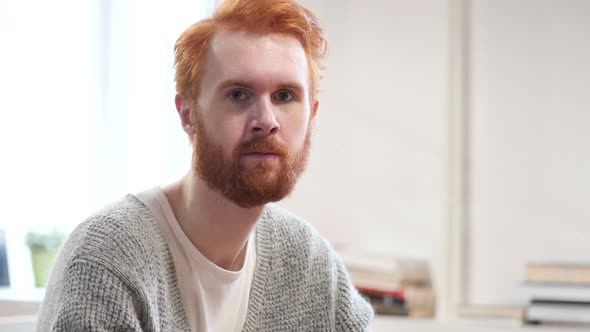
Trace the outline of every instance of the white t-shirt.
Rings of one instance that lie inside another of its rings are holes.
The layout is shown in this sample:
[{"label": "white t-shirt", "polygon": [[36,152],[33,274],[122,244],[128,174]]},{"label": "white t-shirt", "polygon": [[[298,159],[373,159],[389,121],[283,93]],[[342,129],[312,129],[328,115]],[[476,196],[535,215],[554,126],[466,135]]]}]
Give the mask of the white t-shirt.
[{"label": "white t-shirt", "polygon": [[247,245],[244,265],[240,271],[231,271],[220,268],[209,260],[195,248],[180,226],[165,195],[159,186],[136,195],[146,205],[157,220],[169,244],[177,275],[178,283],[183,305],[192,331],[206,332],[242,331],[247,312],[249,296],[256,261],[255,234],[253,230]]}]

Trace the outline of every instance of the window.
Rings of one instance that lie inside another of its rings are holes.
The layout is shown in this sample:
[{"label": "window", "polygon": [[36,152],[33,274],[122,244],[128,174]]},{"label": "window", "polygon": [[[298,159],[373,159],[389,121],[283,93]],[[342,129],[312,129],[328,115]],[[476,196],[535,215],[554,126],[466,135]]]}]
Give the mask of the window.
[{"label": "window", "polygon": [[190,162],[190,151],[188,140],[180,129],[174,105],[173,46],[178,35],[189,25],[207,15],[213,8],[214,0],[175,0],[166,2],[77,0],[38,1],[6,0],[0,3],[0,90],[0,149],[3,158],[0,168],[1,231],[5,234],[10,287],[0,290],[0,298],[36,299],[42,297],[42,291],[33,291],[33,276],[30,251],[25,244],[25,236],[29,231],[48,232],[55,228],[67,233],[98,208],[130,192],[134,192],[180,177],[187,169]]}]

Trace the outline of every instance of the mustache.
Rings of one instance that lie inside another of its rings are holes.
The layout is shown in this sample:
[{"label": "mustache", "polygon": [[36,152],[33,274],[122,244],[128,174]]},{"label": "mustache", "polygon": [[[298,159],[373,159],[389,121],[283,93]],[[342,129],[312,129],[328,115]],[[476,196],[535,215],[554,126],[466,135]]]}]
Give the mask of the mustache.
[{"label": "mustache", "polygon": [[263,137],[256,138],[252,140],[241,144],[237,147],[236,152],[238,156],[258,151],[263,151],[281,156],[286,156],[288,152],[286,147],[278,142],[273,136],[267,136]]}]

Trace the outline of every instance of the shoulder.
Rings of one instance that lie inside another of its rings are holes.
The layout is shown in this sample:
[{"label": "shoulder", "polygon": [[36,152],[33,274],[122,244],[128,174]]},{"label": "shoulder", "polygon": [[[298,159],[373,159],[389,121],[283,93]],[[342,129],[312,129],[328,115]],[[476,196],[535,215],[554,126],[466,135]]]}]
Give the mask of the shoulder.
[{"label": "shoulder", "polygon": [[329,264],[333,264],[336,257],[333,249],[327,240],[318,232],[314,226],[304,219],[285,209],[274,204],[267,205],[263,219],[263,227],[271,227],[273,232],[274,250],[283,255],[287,255],[292,258],[298,257],[303,262],[310,262],[320,260],[324,261]]},{"label": "shoulder", "polygon": [[328,245],[325,240],[312,224],[288,210],[275,204],[267,205],[263,219],[269,219],[266,221],[272,223],[274,230],[280,238],[289,242],[294,241],[300,243],[304,240],[310,244],[323,245]]},{"label": "shoulder", "polygon": [[[180,298],[173,274],[174,268],[167,244],[158,224],[146,206],[133,195],[128,196],[100,210],[80,224],[71,234],[62,248],[53,268],[39,318],[39,326],[44,330],[49,330],[52,325],[55,330],[83,330],[96,329],[114,331],[137,331],[154,326],[170,324],[181,308]],[[171,328],[161,328],[167,331]]]},{"label": "shoulder", "polygon": [[114,268],[128,268],[151,261],[158,261],[155,256],[159,256],[164,249],[165,242],[157,224],[147,207],[131,194],[103,208],[80,224],[71,234],[61,250],[60,259],[65,264],[74,261],[87,261]]},{"label": "shoulder", "polygon": [[[312,316],[308,321],[317,323],[323,320],[336,331],[366,331],[372,316],[372,311],[369,305],[359,294],[351,283],[345,268],[331,246],[310,223],[288,211],[275,205],[267,205],[265,212],[257,227],[257,234],[264,235],[257,238],[258,252],[261,252],[260,270],[266,272],[269,277],[265,285],[268,298],[273,299],[272,308],[275,312],[288,312]],[[318,325],[306,326],[300,321],[300,327],[304,330],[317,329]],[[306,308],[304,313],[292,308]]]}]

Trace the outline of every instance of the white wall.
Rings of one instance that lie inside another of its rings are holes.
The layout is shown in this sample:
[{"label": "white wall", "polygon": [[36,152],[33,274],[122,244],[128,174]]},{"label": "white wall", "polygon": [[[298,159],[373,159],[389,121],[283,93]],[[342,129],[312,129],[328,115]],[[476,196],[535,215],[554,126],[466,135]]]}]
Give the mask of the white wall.
[{"label": "white wall", "polygon": [[477,0],[473,2],[472,67],[472,143],[473,163],[471,253],[471,301],[475,303],[524,303],[525,299],[518,284],[523,280],[525,263],[532,261],[589,261],[590,255],[590,2],[585,0]]},{"label": "white wall", "polygon": [[337,245],[349,245],[379,251],[432,257],[442,216],[441,183],[443,152],[443,116],[446,94],[446,1],[438,0],[341,0],[307,0],[300,3],[317,13],[326,30],[330,50],[325,78],[321,85],[320,108],[314,138],[310,166],[294,195],[285,205],[312,222]]},{"label": "white wall", "polygon": [[[471,51],[469,98],[471,102],[471,199],[468,301],[477,304],[524,304],[525,296],[520,287],[526,261],[585,260],[590,248],[590,125],[590,2],[582,0],[473,0],[471,12]],[[376,250],[436,258],[437,241],[444,217],[442,180],[445,138],[443,134],[447,86],[447,1],[328,1],[307,0],[301,2],[316,12],[326,27],[331,49],[321,103],[310,167],[294,196],[285,205],[307,218],[336,243],[370,248]]]}]

